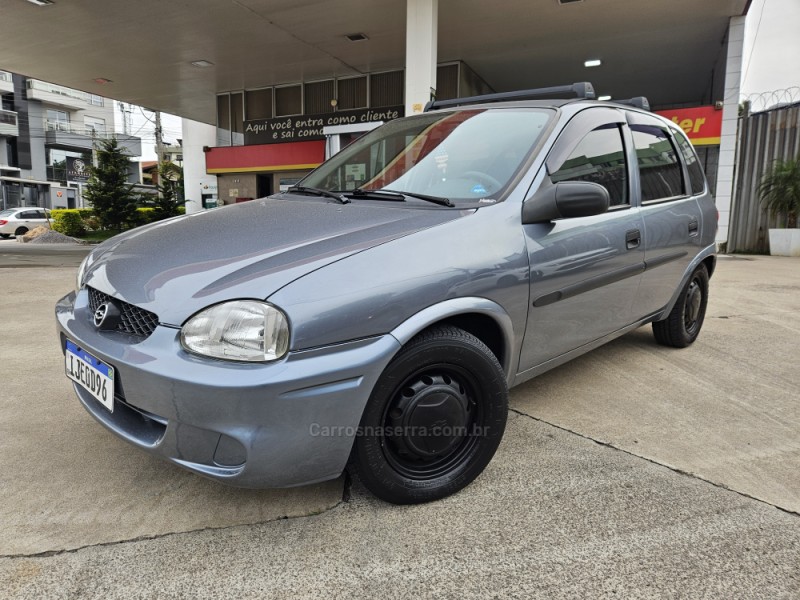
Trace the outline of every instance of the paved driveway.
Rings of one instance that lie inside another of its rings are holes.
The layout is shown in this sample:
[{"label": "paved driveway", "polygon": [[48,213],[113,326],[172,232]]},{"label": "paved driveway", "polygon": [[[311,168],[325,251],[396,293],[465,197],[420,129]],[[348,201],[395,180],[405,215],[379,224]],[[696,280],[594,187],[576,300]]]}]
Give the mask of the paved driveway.
[{"label": "paved driveway", "polygon": [[5,255],[7,243],[0,244],[2,399],[0,410],[0,597],[331,597],[726,597],[800,597],[800,416],[797,353],[800,330],[800,261],[768,257],[720,258],[705,329],[692,349],[672,350],[655,346],[646,327],[514,390],[507,437],[486,473],[457,496],[424,506],[394,507],[378,501],[344,479],[294,490],[243,491],[219,486],[144,455],[108,434],[78,405],[63,374],[52,321],[52,303],[72,285],[77,258],[41,258],[64,266],[32,268],[41,259]]}]

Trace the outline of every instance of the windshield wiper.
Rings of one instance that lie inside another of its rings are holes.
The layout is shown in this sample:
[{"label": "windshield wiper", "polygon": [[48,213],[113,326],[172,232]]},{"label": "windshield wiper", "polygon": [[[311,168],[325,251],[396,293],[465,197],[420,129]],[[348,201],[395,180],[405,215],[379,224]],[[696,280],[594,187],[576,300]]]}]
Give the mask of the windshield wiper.
[{"label": "windshield wiper", "polygon": [[327,197],[337,200],[342,204],[346,204],[351,201],[343,195],[319,188],[302,186],[293,186],[288,188],[285,193],[295,193],[308,194]]},{"label": "windshield wiper", "polygon": [[412,192],[383,189],[364,189],[358,188],[348,192],[353,198],[369,198],[384,199],[398,201],[404,201],[406,196],[428,201],[442,206],[453,207],[454,205],[448,198],[433,196]]},{"label": "windshield wiper", "polygon": [[382,200],[401,201],[405,201],[405,195],[400,193],[387,191],[380,189],[367,189],[357,188],[353,190],[345,192],[355,198],[369,198]]},{"label": "windshield wiper", "polygon": [[400,194],[411,197],[434,203],[442,206],[451,207],[455,206],[449,198],[444,197],[427,195],[414,192],[393,190],[382,190],[391,193]]}]

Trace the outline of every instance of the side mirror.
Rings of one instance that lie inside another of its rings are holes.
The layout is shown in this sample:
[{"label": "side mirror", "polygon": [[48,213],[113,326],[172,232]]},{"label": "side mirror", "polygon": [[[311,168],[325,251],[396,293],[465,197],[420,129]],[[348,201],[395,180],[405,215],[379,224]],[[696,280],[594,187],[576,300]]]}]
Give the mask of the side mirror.
[{"label": "side mirror", "polygon": [[556,219],[592,216],[605,213],[609,209],[610,201],[607,189],[601,185],[592,182],[576,181],[566,181],[553,184],[546,183],[530,198],[524,204],[522,210],[522,224],[529,224],[552,221]]}]

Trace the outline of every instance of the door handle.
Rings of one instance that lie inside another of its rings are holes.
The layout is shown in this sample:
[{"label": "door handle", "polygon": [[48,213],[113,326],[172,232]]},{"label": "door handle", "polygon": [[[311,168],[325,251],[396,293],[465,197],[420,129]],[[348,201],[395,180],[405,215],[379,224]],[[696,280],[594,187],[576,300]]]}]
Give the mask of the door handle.
[{"label": "door handle", "polygon": [[697,220],[694,219],[690,221],[688,225],[688,229],[690,237],[693,237],[698,235],[699,231],[699,224]]},{"label": "door handle", "polygon": [[626,248],[629,250],[639,247],[641,240],[641,235],[640,230],[636,229],[634,230],[630,230],[626,232],[626,238],[625,236],[626,244]]}]

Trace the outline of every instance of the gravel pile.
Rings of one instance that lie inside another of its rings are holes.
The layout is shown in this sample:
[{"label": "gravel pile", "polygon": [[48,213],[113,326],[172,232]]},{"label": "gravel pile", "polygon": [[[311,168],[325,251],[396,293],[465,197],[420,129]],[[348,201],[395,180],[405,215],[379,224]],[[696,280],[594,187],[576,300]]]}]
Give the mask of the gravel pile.
[{"label": "gravel pile", "polygon": [[30,244],[61,244],[65,243],[78,244],[82,244],[83,242],[55,231],[48,231],[48,232],[38,236],[28,242]]}]

